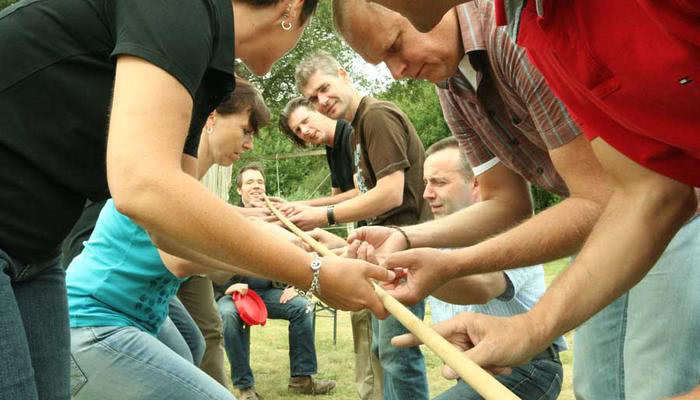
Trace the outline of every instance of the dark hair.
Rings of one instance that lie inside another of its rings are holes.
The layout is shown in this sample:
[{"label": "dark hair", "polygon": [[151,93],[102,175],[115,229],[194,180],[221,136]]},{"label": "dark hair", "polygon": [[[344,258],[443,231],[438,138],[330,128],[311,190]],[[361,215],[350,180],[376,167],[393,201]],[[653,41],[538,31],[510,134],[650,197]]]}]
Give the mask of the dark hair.
[{"label": "dark hair", "polygon": [[[303,24],[313,15],[316,9],[318,4],[318,0],[304,0],[300,17],[300,22]],[[261,7],[266,7],[273,6],[279,3],[282,0],[240,0],[240,2],[249,4],[254,6]]]},{"label": "dark hair", "polygon": [[453,136],[449,136],[438,141],[434,143],[426,150],[425,155],[426,160],[430,156],[441,151],[449,149],[454,149],[458,150],[459,158],[459,166],[460,172],[464,175],[465,179],[469,180],[473,179],[474,175],[470,166],[459,147],[458,140]]},{"label": "dark hair", "polygon": [[236,77],[236,86],[233,92],[219,104],[215,111],[219,114],[226,115],[240,113],[250,107],[249,125],[256,135],[260,129],[269,123],[271,116],[269,109],[265,104],[261,94],[251,83],[240,77]]},{"label": "dark hair", "polygon": [[305,107],[312,111],[314,110],[310,103],[304,97],[300,96],[289,101],[281,112],[279,120],[279,128],[285,135],[289,139],[296,145],[303,148],[307,145],[305,141],[298,137],[289,125],[289,118],[295,110],[301,107]]},{"label": "dark hair", "polygon": [[251,162],[240,169],[236,178],[236,185],[239,190],[242,186],[242,176],[245,171],[250,170],[255,170],[261,173],[261,174],[265,180],[265,174],[263,165],[259,162],[255,161]]}]

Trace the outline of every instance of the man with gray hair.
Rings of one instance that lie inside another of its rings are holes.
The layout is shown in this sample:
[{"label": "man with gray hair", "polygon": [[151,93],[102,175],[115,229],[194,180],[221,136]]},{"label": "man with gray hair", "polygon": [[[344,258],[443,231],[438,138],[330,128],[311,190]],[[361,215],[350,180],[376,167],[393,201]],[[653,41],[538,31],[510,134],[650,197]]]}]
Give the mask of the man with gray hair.
[{"label": "man with gray hair", "polygon": [[[353,159],[355,163],[357,185],[360,195],[325,209],[310,207],[304,208],[290,219],[301,227],[308,229],[337,222],[348,222],[366,219],[370,225],[406,225],[418,223],[428,215],[427,205],[421,197],[423,190],[422,174],[424,151],[422,143],[408,117],[392,103],[377,100],[369,96],[361,96],[353,86],[346,70],[329,54],[321,52],[311,56],[299,64],[295,75],[298,89],[317,111],[333,119],[344,119],[351,122],[354,132],[352,137]],[[407,330],[392,316],[382,321],[372,318],[373,348],[378,356],[384,372],[384,400],[428,399],[428,390],[424,359],[419,348],[397,349],[389,343],[391,337]],[[424,303],[421,298],[411,309],[421,319],[424,313]]]},{"label": "man with gray hair", "polygon": [[[539,299],[545,291],[544,272],[542,265],[468,276],[453,280],[436,290],[428,300],[431,309],[432,323],[436,324],[450,319],[463,311],[498,316],[510,316],[527,312]],[[437,220],[481,201],[479,182],[461,153],[456,138],[452,136],[439,141],[428,148],[424,165],[425,190],[423,196],[429,202],[433,215]],[[556,399],[560,392],[563,378],[562,365],[557,353],[567,348],[563,337],[558,337],[541,357],[514,368],[510,375],[497,375],[498,380],[523,400]],[[470,387],[460,380],[456,385],[439,395],[435,400],[476,400],[482,398]]]},{"label": "man with gray hair", "polygon": [[[368,62],[385,62],[395,78],[415,78],[435,81],[446,119],[479,180],[484,200],[439,221],[404,229],[413,247],[470,246],[448,253],[430,249],[417,249],[390,255],[385,262],[388,267],[409,267],[408,282],[391,293],[407,302],[422,298],[453,277],[520,267],[579,253],[611,197],[614,185],[598,161],[590,145],[524,52],[511,41],[506,31],[496,27],[493,2],[477,0],[452,8],[429,33],[420,34],[402,15],[365,0],[354,1],[351,8],[342,1],[334,0],[336,25],[349,44]],[[638,398],[660,398],[687,391],[700,379],[699,353],[695,338],[687,333],[700,330],[700,319],[683,316],[700,314],[700,299],[687,289],[700,286],[700,271],[687,261],[699,257],[700,218],[694,218],[681,229],[650,273],[629,293],[619,290],[632,279],[643,278],[630,267],[638,248],[630,247],[620,259],[618,249],[604,241],[590,242],[530,312],[506,319],[480,315],[460,316],[452,321],[480,339],[467,354],[477,363],[492,367],[507,367],[524,363],[541,352],[559,335],[578,326],[575,333],[574,389],[579,399]],[[408,248],[405,238],[389,230],[381,232],[375,227],[358,231],[353,237],[367,240],[386,253]],[[563,201],[532,217],[528,182],[566,197]],[[656,371],[658,365],[664,365],[663,378],[648,380],[648,371]],[[673,341],[665,340],[668,325],[676,327]],[[639,223],[635,227],[639,240],[647,236]],[[416,343],[411,338],[401,338],[397,343]],[[684,304],[684,313],[675,311],[676,304]],[[650,342],[656,351],[648,351]]]}]

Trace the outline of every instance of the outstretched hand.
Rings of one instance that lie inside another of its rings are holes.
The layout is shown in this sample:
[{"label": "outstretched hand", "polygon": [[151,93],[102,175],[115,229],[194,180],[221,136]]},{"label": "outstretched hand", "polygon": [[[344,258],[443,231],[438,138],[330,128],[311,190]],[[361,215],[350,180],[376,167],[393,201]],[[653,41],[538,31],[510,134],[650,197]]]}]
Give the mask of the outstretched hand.
[{"label": "outstretched hand", "polygon": [[[512,317],[499,317],[482,314],[462,313],[453,318],[435,325],[433,329],[456,347],[463,351],[467,357],[493,374],[509,374],[512,367],[524,364],[537,354],[546,348],[551,343],[541,343],[536,336],[536,330],[528,314],[522,314]],[[412,347],[422,343],[411,333],[394,337],[391,341],[392,345],[399,347]],[[447,379],[457,379],[457,374],[450,367],[444,366],[442,372]]]},{"label": "outstretched hand", "polygon": [[355,230],[348,236],[347,241],[350,244],[355,241],[367,242],[375,248],[375,253],[378,259],[382,259],[392,253],[403,250],[407,248],[407,244],[403,235],[394,228],[379,226],[372,226],[370,227],[363,227]]},{"label": "outstretched hand", "polygon": [[386,286],[387,292],[401,302],[410,305],[415,304],[429,295],[454,277],[452,270],[453,263],[450,258],[450,252],[429,248],[419,248],[395,253],[390,255],[384,260],[383,264],[387,269],[399,271],[401,275],[405,274],[405,278]]},{"label": "outstretched hand", "polygon": [[394,280],[395,273],[382,267],[363,261],[337,257],[324,257],[321,270],[320,283],[321,292],[318,297],[330,306],[341,310],[358,311],[367,307],[378,319],[385,319],[389,314],[375,293],[370,280],[376,280],[382,282],[390,282]]}]

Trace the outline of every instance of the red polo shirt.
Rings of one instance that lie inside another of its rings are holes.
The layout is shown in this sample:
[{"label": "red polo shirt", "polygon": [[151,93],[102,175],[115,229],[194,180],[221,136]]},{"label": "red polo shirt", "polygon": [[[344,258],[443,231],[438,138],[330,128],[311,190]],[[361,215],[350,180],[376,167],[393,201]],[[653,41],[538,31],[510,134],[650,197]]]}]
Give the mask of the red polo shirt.
[{"label": "red polo shirt", "polygon": [[[700,187],[700,2],[683,0],[572,0],[559,7],[554,0],[543,0],[538,15],[535,1],[528,1],[522,11],[517,42],[528,50],[528,55],[544,76],[555,94],[565,103],[589,139],[600,137],[631,159],[652,170],[692,186]],[[496,0],[496,15],[505,16],[501,0]]]}]

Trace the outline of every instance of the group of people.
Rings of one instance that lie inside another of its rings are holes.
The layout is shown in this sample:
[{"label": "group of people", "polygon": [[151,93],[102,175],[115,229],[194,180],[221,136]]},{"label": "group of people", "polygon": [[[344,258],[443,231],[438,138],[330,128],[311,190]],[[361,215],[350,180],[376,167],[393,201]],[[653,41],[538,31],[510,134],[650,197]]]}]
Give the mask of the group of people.
[{"label": "group of people", "polygon": [[[290,101],[280,118],[280,130],[297,144],[325,144],[334,187],[330,197],[278,205],[305,231],[342,222],[363,224],[348,237],[345,258],[323,258],[304,250],[287,231],[259,219],[268,213],[244,201],[243,208],[228,204],[199,182],[213,164],[229,165],[252,147],[253,137],[271,118],[258,91],[233,74],[236,58],[261,76],[296,43],[317,6],[317,0],[188,0],[172,4],[119,0],[19,1],[0,12],[0,107],[7,117],[0,120],[0,356],[0,399],[166,399],[233,399],[223,381],[223,346],[232,365],[232,379],[242,398],[258,398],[249,364],[248,332],[229,297],[223,296],[216,307],[211,280],[227,283],[223,293],[259,288],[274,316],[290,320],[290,390],[312,394],[327,393],[336,383],[311,378],[318,371],[305,302],[292,288],[312,292],[332,307],[353,311],[357,387],[360,398],[428,399],[426,365],[416,339],[384,309],[369,281],[385,282],[390,292],[422,319],[427,297],[439,322],[434,328],[523,399],[557,398],[563,375],[558,353],[567,347],[560,335],[575,328],[574,391],[579,399],[652,399],[683,395],[700,384],[698,298],[700,222],[696,215],[700,165],[699,127],[700,6],[687,1],[579,0],[568,2],[500,0],[332,0],[336,32],[368,63],[385,63],[394,77],[434,81],[445,118],[455,138],[437,143],[426,152],[409,118],[391,103],[360,95],[343,66],[326,53],[313,54],[298,65],[295,76],[301,98]],[[533,216],[530,184],[561,194],[563,201]],[[545,292],[541,262],[572,256],[572,263]],[[439,398],[480,398],[470,387],[460,382]],[[259,196],[263,171],[249,168],[253,197]],[[314,235],[333,247],[346,243],[316,229]],[[193,295],[189,308],[176,299],[184,284]],[[240,174],[238,188],[243,194],[246,177]]]}]

